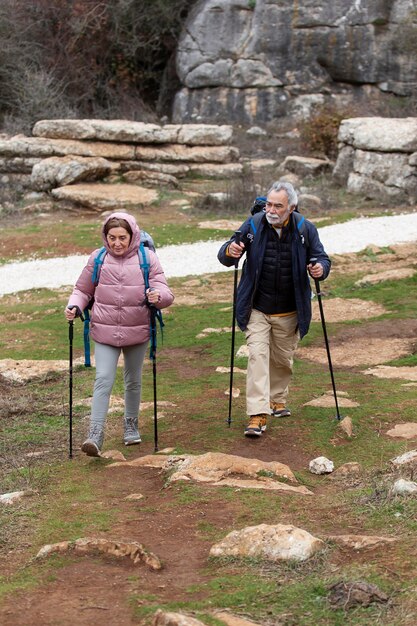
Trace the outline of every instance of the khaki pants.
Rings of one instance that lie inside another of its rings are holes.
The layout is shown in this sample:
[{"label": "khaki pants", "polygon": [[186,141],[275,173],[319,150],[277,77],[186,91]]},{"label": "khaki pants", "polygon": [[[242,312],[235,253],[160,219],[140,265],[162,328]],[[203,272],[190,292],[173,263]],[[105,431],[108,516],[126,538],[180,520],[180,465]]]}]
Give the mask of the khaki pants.
[{"label": "khaki pants", "polygon": [[249,353],[246,396],[248,416],[263,413],[270,414],[270,401],[285,404],[288,394],[288,387],[293,373],[293,357],[299,341],[299,334],[297,328],[297,317],[296,313],[286,316],[275,316],[267,315],[257,310],[253,310],[245,333]]}]

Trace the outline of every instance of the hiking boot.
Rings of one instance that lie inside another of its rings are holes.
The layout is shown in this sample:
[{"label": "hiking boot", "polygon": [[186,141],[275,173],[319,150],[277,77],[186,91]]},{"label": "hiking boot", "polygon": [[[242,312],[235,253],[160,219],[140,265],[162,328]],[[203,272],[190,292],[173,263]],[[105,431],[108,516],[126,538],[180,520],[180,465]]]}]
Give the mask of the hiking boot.
[{"label": "hiking boot", "polygon": [[101,424],[94,424],[91,425],[88,437],[84,442],[81,447],[81,452],[82,450],[87,456],[98,457],[101,455],[101,448],[103,444],[104,436],[104,432],[103,428]]},{"label": "hiking boot", "polygon": [[286,407],[284,403],[279,403],[271,402],[271,414],[272,416],[281,418],[284,417],[291,416],[291,410]]},{"label": "hiking boot", "polygon": [[250,416],[249,422],[244,431],[245,436],[252,437],[257,437],[261,436],[266,429],[267,414],[259,414]]},{"label": "hiking boot", "polygon": [[124,444],[127,446],[141,443],[141,439],[140,434],[138,430],[138,418],[125,418],[124,423]]}]

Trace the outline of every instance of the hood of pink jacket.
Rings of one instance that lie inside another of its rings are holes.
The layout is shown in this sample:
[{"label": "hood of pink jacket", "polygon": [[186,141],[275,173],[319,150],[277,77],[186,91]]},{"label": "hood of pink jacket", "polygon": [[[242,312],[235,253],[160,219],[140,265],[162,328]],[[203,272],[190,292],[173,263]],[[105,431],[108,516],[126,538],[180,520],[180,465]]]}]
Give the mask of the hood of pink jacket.
[{"label": "hood of pink jacket", "polygon": [[126,258],[132,256],[132,254],[136,254],[140,243],[140,230],[135,218],[131,215],[127,213],[121,212],[114,212],[106,218],[103,224],[102,229],[102,239],[108,253],[113,256],[105,235],[104,232],[105,225],[113,218],[123,219],[128,222],[132,230],[132,236],[127,251],[120,258]]}]

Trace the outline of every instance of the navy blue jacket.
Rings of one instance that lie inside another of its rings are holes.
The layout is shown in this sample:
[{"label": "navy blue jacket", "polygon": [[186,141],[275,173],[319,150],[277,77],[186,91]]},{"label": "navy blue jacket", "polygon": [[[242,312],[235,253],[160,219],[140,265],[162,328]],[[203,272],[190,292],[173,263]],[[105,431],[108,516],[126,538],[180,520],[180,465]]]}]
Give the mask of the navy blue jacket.
[{"label": "navy blue jacket", "polygon": [[[320,241],[317,229],[314,225],[298,213],[293,212],[290,216],[289,227],[292,234],[292,267],[299,333],[301,338],[307,334],[311,320],[311,289],[309,275],[306,268],[310,259],[314,257],[322,264],[324,272],[320,280],[324,280],[329,274],[331,262]],[[236,311],[236,319],[239,326],[242,331],[246,330],[252,310],[254,296],[257,289],[267,242],[267,229],[272,227],[268,224],[264,213],[248,217],[239,229],[241,233],[241,241],[245,246],[246,256],[237,292]],[[236,239],[234,234],[219,250],[218,259],[224,265],[229,267],[235,265],[235,259],[226,255],[227,247]]]}]

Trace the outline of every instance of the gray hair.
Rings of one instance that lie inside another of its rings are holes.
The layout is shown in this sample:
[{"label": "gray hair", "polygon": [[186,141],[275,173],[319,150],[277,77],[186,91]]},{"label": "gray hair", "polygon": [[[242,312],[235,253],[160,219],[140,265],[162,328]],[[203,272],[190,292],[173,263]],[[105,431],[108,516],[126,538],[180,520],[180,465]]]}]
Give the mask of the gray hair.
[{"label": "gray hair", "polygon": [[298,197],[296,191],[291,183],[285,182],[275,181],[271,186],[266,195],[268,196],[271,192],[277,192],[282,190],[286,192],[288,200],[289,206],[298,206]]}]

